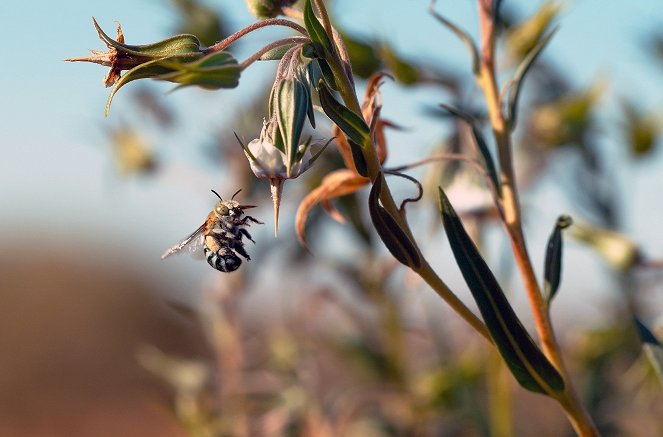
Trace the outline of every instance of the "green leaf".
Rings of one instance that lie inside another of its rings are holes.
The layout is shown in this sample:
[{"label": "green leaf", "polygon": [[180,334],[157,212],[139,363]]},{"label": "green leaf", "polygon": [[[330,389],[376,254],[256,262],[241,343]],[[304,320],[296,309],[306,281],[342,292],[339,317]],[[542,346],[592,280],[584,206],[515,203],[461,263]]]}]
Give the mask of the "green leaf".
[{"label": "green leaf", "polygon": [[509,95],[507,107],[507,119],[510,130],[514,130],[516,125],[517,117],[517,109],[518,101],[524,78],[530,68],[556,32],[558,28],[555,28],[540,40],[537,44],[527,55],[522,62],[510,84],[509,90]]},{"label": "green leaf", "polygon": [[297,160],[297,154],[299,147],[299,141],[308,112],[309,99],[306,90],[306,86],[298,80],[294,79],[284,79],[279,82],[276,91],[276,113],[279,127],[284,143],[285,151],[287,158],[287,171],[290,176],[290,170],[295,164]]},{"label": "green leaf", "polygon": [[384,177],[381,171],[379,172],[371,189],[369,196],[369,212],[372,222],[385,245],[390,252],[397,260],[405,265],[415,269],[421,267],[421,258],[415,245],[387,210],[379,204],[379,198],[381,191]]},{"label": "green leaf", "polygon": [[564,389],[564,382],[559,373],[543,354],[521,323],[507,299],[497,281],[464,228],[443,190],[439,187],[439,204],[444,225],[454,256],[466,282],[476,302],[486,325],[500,353],[514,376],[521,385],[528,390],[553,396]]},{"label": "green leaf", "polygon": [[100,38],[109,46],[124,54],[128,54],[141,57],[157,58],[161,58],[169,56],[197,53],[201,53],[200,42],[196,36],[188,34],[176,35],[155,43],[144,45],[129,45],[117,42],[107,35],[100,27],[93,17],[93,24],[98,33]]},{"label": "green leaf", "polygon": [[317,59],[317,63],[322,74],[322,77],[327,86],[336,91],[338,91],[339,87],[330,66],[328,64],[324,59]]},{"label": "green leaf", "polygon": [[353,159],[354,164],[358,174],[364,177],[368,177],[368,166],[361,146],[350,139],[348,141]]},{"label": "green leaf", "polygon": [[205,56],[196,60],[189,62],[174,62],[169,58],[165,59],[160,63],[173,69],[174,71],[157,76],[156,79],[178,83],[180,84],[177,88],[194,85],[211,90],[225,88],[233,88],[238,85],[241,70],[235,58],[230,54],[226,52],[217,52]]},{"label": "green leaf", "polygon": [[472,132],[474,138],[480,153],[483,159],[486,170],[498,194],[501,193],[501,186],[499,181],[495,164],[484,137],[479,128],[475,119],[468,114],[456,108],[441,103],[439,106],[453,115],[463,120],[470,125]]},{"label": "green leaf", "polygon": [[293,43],[284,44],[270,50],[264,53],[259,59],[261,61],[266,61],[279,60],[290,50],[295,47],[298,43],[293,42]]},{"label": "green leaf", "polygon": [[341,37],[346,47],[352,67],[353,73],[357,76],[363,79],[368,79],[371,75],[379,70],[382,64],[381,60],[376,49],[372,43],[368,43],[347,34],[341,32]]},{"label": "green leaf", "polygon": [[547,246],[544,267],[544,298],[549,306],[557,291],[561,280],[561,269],[563,242],[562,237],[562,230],[568,227],[572,224],[572,220],[570,216],[562,215],[557,220],[554,228],[549,238]]},{"label": "green leaf", "polygon": [[160,59],[146,62],[137,66],[126,72],[116,81],[112,89],[108,98],[105,110],[105,115],[107,116],[110,110],[111,104],[115,94],[125,85],[135,80],[147,78],[152,78],[162,74],[172,72],[172,69],[167,67],[160,63]]},{"label": "green leaf", "polygon": [[304,23],[312,43],[315,51],[319,57],[324,58],[333,53],[333,46],[323,26],[315,15],[311,1],[312,0],[306,0],[304,7]]},{"label": "green leaf", "polygon": [[322,80],[318,84],[318,90],[321,106],[328,117],[346,134],[349,139],[362,146],[366,144],[370,143],[370,131],[363,118],[352,111],[336,100],[326,86]]},{"label": "green leaf", "polygon": [[651,331],[635,316],[633,320],[642,344],[644,352],[654,371],[657,376],[660,383],[663,387],[663,348],[661,344]]},{"label": "green leaf", "polygon": [[226,52],[219,52],[202,57],[197,54],[178,55],[152,60],[139,65],[126,72],[115,84],[109,96],[106,107],[106,115],[108,115],[113,97],[121,87],[135,80],[149,78],[172,82],[180,84],[177,88],[194,85],[207,89],[232,88],[237,86],[241,72],[236,60]]},{"label": "green leaf", "polygon": [[404,85],[414,85],[420,81],[421,75],[417,67],[399,57],[391,47],[385,44],[380,47],[380,54],[384,61],[388,69],[392,72],[396,79]]}]

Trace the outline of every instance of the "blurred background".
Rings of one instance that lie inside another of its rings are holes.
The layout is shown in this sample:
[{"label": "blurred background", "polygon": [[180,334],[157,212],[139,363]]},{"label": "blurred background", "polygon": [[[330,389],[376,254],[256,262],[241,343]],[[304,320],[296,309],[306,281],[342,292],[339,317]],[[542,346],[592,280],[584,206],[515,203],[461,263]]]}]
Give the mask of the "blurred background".
[{"label": "blurred background", "polygon": [[[427,287],[392,261],[377,239],[365,213],[366,191],[333,200],[348,222],[340,224],[315,207],[308,220],[307,235],[312,254],[300,249],[294,231],[294,214],[302,198],[343,162],[331,146],[307,175],[286,184],[279,237],[273,238],[269,186],[254,178],[232,132],[248,139],[257,137],[267,111],[266,98],[277,65],[261,62],[244,72],[239,88],[214,92],[190,88],[169,94],[172,84],[137,81],[118,92],[108,117],[104,117],[106,69],[95,65],[65,63],[63,59],[105,49],[91,24],[93,15],[110,36],[120,21],[128,44],[147,44],[177,33],[194,33],[208,46],[254,21],[243,2],[222,0],[78,1],[29,1],[0,3],[1,29],[0,250],[0,435],[375,435],[563,435],[571,430],[555,404],[517,388],[494,354]],[[516,132],[516,165],[521,183],[528,247],[541,275],[547,239],[559,214],[570,214],[577,224],[566,233],[563,283],[552,312],[583,396],[605,435],[662,435],[663,400],[630,324],[635,314],[657,333],[663,325],[662,157],[660,135],[663,124],[663,11],[655,0],[613,3],[585,0],[558,2],[511,0],[502,3],[498,70],[503,84],[535,44],[557,25],[558,31],[527,77]],[[395,77],[381,87],[389,148],[388,167],[396,167],[445,153],[475,153],[466,127],[438,109],[439,102],[456,105],[483,122],[486,116],[464,46],[428,13],[428,1],[335,0],[329,6],[352,56],[360,94],[372,72],[389,71]],[[483,181],[469,165],[440,160],[408,171],[425,185],[425,197],[407,210],[437,270],[462,299],[475,309],[446,243],[433,199],[437,185],[444,185],[526,324],[530,314],[504,233],[492,215]],[[251,260],[237,273],[225,275],[186,255],[159,261],[160,253],[198,228],[214,204],[213,188],[226,198],[241,187],[240,201],[260,206],[251,213],[267,224],[252,228]],[[478,38],[476,1],[441,2],[435,9]],[[289,31],[270,29],[253,33],[230,48],[240,60]],[[393,181],[398,197],[412,196],[416,189],[406,181]],[[330,138],[329,125],[321,123],[313,138]]]}]

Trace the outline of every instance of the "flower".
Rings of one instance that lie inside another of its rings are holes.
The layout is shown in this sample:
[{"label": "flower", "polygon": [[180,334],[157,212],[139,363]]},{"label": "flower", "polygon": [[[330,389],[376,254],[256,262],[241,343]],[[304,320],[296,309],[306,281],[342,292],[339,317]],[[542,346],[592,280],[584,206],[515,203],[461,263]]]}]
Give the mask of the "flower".
[{"label": "flower", "polygon": [[250,163],[251,168],[258,179],[288,179],[295,178],[308,169],[312,163],[312,156],[309,148],[305,143],[299,146],[298,154],[302,154],[302,158],[293,165],[288,173],[287,158],[288,156],[268,141],[260,139],[254,139],[246,146],[245,153]]},{"label": "flower", "polygon": [[298,147],[293,162],[289,165],[288,156],[268,139],[269,123],[264,123],[261,137],[253,140],[245,145],[237,138],[240,143],[249,162],[251,169],[258,179],[269,179],[271,188],[271,195],[274,207],[275,227],[275,237],[278,232],[278,221],[284,180],[296,178],[312,166],[315,161],[330,142],[323,144],[321,149],[314,156],[311,152],[311,139]]}]

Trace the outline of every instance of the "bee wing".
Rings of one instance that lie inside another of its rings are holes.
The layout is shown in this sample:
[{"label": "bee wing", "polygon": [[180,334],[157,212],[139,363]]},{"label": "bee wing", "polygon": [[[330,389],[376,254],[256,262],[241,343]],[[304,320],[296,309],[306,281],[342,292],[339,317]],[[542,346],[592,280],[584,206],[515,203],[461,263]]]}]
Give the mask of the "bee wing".
[{"label": "bee wing", "polygon": [[189,236],[177,244],[173,246],[166,251],[161,255],[161,259],[164,259],[172,255],[181,251],[186,248],[188,252],[194,253],[195,252],[202,248],[204,241],[204,237],[203,233],[205,228],[205,222],[200,227]]}]

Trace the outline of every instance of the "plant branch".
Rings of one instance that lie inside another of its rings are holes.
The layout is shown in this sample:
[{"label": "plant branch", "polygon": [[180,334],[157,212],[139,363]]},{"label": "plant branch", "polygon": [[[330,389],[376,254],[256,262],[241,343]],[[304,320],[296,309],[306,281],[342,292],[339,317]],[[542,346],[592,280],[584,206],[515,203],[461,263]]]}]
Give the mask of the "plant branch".
[{"label": "plant branch", "polygon": [[305,43],[311,40],[306,37],[291,37],[275,41],[265,46],[243,61],[239,64],[241,69],[244,70],[253,63],[259,60],[264,55],[270,51],[276,48],[286,45],[290,44]]},{"label": "plant branch", "polygon": [[[436,273],[429,264],[421,252],[413,237],[411,229],[396,204],[386,182],[382,187],[379,198],[386,211],[397,221],[398,225],[411,239],[422,260],[421,266],[412,269],[474,329],[492,344],[492,339],[484,323],[459,299]],[[338,81],[339,92],[346,106],[357,114],[362,116],[362,111],[355,90],[353,81],[349,78],[338,53],[343,51],[337,48],[330,59],[326,59],[335,77]],[[362,146],[362,152],[366,160],[368,175],[373,184],[382,169],[373,143]],[[340,40],[333,37],[334,31],[329,21],[329,17],[322,0],[313,0],[320,13],[321,20],[326,31],[337,45]]]},{"label": "plant branch", "polygon": [[521,212],[513,164],[511,137],[502,110],[494,66],[495,40],[493,16],[493,0],[478,0],[481,34],[481,63],[477,76],[477,81],[485,97],[493,133],[496,141],[500,167],[500,182],[502,190],[501,200],[504,213],[504,223],[510,239],[516,262],[524,282],[533,315],[537,333],[541,341],[543,351],[559,371],[565,382],[565,391],[557,398],[567,414],[576,432],[582,436],[597,436],[598,432],[588,413],[578,398],[563,360],[560,347],[556,339],[547,308],[528,252],[522,227]]},{"label": "plant branch", "polygon": [[249,33],[261,28],[269,26],[282,26],[289,27],[306,36],[308,36],[306,29],[300,25],[289,20],[274,18],[272,19],[267,19],[261,20],[252,24],[229,36],[223,40],[209,47],[202,52],[208,54],[222,51],[239,39]]}]

